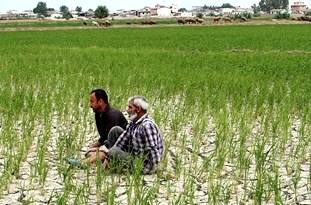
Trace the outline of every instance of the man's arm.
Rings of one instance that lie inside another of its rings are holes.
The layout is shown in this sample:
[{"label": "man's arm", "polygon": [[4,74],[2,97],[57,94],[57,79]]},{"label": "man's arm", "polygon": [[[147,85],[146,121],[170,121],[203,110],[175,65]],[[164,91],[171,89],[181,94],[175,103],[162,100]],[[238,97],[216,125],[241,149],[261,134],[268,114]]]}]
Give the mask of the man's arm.
[{"label": "man's arm", "polygon": [[144,172],[147,173],[152,172],[156,166],[158,164],[160,159],[158,147],[158,131],[153,123],[146,123],[144,126],[144,133],[146,145],[145,156],[146,154],[146,161],[143,163],[145,164],[144,168]]}]

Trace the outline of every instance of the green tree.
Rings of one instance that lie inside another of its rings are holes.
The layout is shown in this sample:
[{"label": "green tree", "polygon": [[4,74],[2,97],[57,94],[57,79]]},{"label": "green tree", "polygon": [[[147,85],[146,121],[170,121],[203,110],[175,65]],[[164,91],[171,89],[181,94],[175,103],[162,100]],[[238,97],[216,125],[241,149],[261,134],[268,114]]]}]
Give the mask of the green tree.
[{"label": "green tree", "polygon": [[281,4],[281,8],[284,9],[288,9],[289,1],[290,0],[283,0]]},{"label": "green tree", "polygon": [[225,3],[220,7],[223,8],[234,8],[234,6],[233,6],[229,3]]},{"label": "green tree", "polygon": [[69,8],[67,6],[63,5],[60,7],[60,12],[63,14],[69,12]]},{"label": "green tree", "polygon": [[64,5],[60,7],[60,12],[62,13],[63,17],[64,18],[68,20],[69,19],[73,17],[71,13],[69,12],[69,8],[66,6]]},{"label": "green tree", "polygon": [[106,6],[98,6],[96,10],[95,11],[95,17],[98,18],[104,18],[108,16],[109,14],[109,12]]},{"label": "green tree", "polygon": [[269,12],[273,9],[288,9],[289,1],[287,0],[260,0],[259,4],[260,10],[264,11]]},{"label": "green tree", "polygon": [[254,3],[251,7],[253,10],[254,14],[258,14],[260,10],[260,7],[255,4]]},{"label": "green tree", "polygon": [[187,9],[185,8],[181,8],[177,11],[180,12],[187,12]]},{"label": "green tree", "polygon": [[82,7],[77,6],[75,10],[76,12],[81,13],[82,11]]},{"label": "green tree", "polygon": [[37,7],[33,9],[33,12],[39,15],[46,16],[47,16],[47,6],[45,2],[38,2]]}]

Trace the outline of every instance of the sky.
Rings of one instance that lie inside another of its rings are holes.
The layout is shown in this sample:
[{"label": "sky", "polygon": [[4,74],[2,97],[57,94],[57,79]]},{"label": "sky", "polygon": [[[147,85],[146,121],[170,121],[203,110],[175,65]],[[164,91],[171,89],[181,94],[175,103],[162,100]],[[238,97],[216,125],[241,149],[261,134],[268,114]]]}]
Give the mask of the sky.
[{"label": "sky", "polygon": [[[63,5],[66,5],[70,10],[74,10],[77,6],[81,6],[83,11],[90,9],[90,8],[95,10],[99,5],[104,5],[108,8],[110,12],[115,11],[119,9],[139,9],[145,6],[153,6],[157,4],[170,5],[173,3],[177,4],[177,8],[182,8],[191,9],[192,6],[196,6],[211,5],[220,6],[224,3],[229,3],[235,6],[240,6],[244,8],[250,8],[254,3],[258,4],[260,0],[104,0],[106,1],[100,0],[0,0],[0,12],[5,12],[9,10],[16,10],[20,11],[27,10],[31,10],[36,7],[37,3],[40,1],[46,2],[48,8],[53,8],[57,10]],[[311,0],[304,0],[305,3],[310,9],[311,5]],[[290,5],[297,0],[289,0]]]}]

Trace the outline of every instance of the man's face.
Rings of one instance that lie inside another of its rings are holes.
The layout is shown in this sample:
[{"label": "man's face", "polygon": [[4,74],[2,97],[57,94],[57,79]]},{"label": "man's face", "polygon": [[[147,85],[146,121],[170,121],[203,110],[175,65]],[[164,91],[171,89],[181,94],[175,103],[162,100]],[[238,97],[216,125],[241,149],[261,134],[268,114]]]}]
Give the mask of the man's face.
[{"label": "man's face", "polygon": [[129,115],[130,120],[132,121],[136,121],[137,119],[138,114],[138,110],[137,107],[130,102],[129,102],[127,106],[127,112]]},{"label": "man's face", "polygon": [[95,95],[95,93],[92,93],[90,96],[90,106],[93,110],[93,112],[99,112],[99,106],[100,108],[99,101],[97,101],[97,99]]}]

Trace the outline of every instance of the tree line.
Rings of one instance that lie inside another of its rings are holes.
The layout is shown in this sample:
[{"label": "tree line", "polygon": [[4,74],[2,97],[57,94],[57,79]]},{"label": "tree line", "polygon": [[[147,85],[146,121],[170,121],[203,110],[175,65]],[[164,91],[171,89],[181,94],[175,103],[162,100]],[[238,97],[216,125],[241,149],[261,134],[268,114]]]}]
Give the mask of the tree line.
[{"label": "tree line", "polygon": [[[47,17],[48,15],[48,11],[55,11],[55,9],[53,8],[48,8],[46,2],[38,2],[37,6],[33,9],[33,11],[34,13],[40,15],[38,16]],[[97,7],[94,13],[95,17],[98,18],[104,18],[108,16],[109,14],[108,8],[105,6],[101,6],[101,5]],[[64,5],[62,5],[59,9],[63,17],[67,19],[72,18],[72,14],[70,12],[68,7]],[[82,13],[82,7],[78,6],[77,6],[75,10],[78,14]],[[93,12],[92,8],[87,11],[92,12]]]}]

